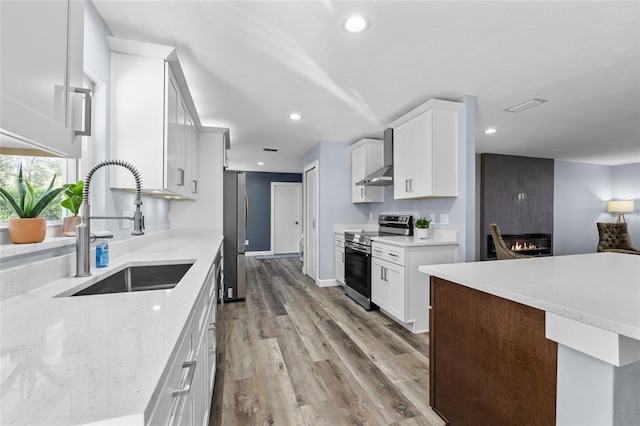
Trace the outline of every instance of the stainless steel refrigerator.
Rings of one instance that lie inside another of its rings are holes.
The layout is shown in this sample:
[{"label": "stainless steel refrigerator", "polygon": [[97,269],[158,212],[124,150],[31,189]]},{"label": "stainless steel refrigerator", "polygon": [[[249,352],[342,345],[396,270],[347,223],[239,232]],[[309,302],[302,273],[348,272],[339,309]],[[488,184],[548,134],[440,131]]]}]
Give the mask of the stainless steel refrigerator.
[{"label": "stainless steel refrigerator", "polygon": [[246,177],[244,172],[232,171],[224,171],[223,184],[223,214],[224,252],[224,286],[223,293],[224,301],[235,301],[244,300],[246,292],[245,283],[245,242],[248,202],[246,194]]}]

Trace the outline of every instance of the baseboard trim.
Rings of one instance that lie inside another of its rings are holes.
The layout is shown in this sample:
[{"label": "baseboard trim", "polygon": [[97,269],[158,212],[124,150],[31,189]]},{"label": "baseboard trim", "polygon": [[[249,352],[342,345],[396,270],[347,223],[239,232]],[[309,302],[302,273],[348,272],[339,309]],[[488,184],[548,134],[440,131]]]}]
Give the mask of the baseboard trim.
[{"label": "baseboard trim", "polygon": [[322,280],[318,279],[317,281],[316,279],[316,284],[320,287],[342,286],[342,284],[335,279],[326,279]]},{"label": "baseboard trim", "polygon": [[245,256],[247,257],[251,257],[263,255],[265,256],[274,255],[273,251],[252,251],[250,252],[245,252]]}]

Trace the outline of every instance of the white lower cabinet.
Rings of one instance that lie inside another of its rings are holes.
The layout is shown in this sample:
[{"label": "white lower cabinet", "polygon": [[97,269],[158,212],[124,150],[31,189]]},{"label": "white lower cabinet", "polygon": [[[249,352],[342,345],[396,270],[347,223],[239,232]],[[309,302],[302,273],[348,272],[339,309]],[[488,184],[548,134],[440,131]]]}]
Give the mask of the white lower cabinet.
[{"label": "white lower cabinet", "polygon": [[405,247],[374,241],[372,245],[372,296],[372,300],[381,310],[413,333],[426,332],[429,328],[428,317],[430,300],[429,295],[429,283],[426,276],[418,271],[419,265],[450,263],[455,262],[456,244],[420,246],[409,246]]},{"label": "white lower cabinet", "polygon": [[215,283],[215,265],[212,265],[190,319],[173,358],[169,363],[167,378],[161,388],[147,425],[169,425],[206,426],[209,420],[216,364],[215,358],[216,346],[215,322],[217,303],[217,289]]},{"label": "white lower cabinet", "polygon": [[401,266],[380,259],[372,258],[372,301],[382,309],[402,322],[406,322],[406,307],[405,268]]},{"label": "white lower cabinet", "polygon": [[335,267],[335,278],[338,283],[345,284],[345,261],[344,238],[344,233],[334,233],[335,255],[334,261]]}]

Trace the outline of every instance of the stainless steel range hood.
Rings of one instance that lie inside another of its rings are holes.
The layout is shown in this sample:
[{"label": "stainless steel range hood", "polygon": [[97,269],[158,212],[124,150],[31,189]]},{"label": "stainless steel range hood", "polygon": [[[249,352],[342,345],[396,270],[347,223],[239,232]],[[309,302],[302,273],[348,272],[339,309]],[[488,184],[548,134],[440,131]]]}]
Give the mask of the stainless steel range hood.
[{"label": "stainless steel range hood", "polygon": [[356,185],[371,186],[385,186],[393,184],[393,129],[389,128],[384,131],[383,163],[383,167],[370,174],[362,180],[356,183]]}]

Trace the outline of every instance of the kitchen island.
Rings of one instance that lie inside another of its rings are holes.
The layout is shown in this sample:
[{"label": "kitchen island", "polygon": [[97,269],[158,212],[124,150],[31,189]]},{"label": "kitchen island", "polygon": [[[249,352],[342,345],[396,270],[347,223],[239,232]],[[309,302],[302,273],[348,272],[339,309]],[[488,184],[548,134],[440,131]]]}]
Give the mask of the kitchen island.
[{"label": "kitchen island", "polygon": [[430,403],[437,412],[453,425],[468,421],[501,423],[519,421],[531,424],[570,424],[593,425],[640,424],[640,268],[640,256],[612,253],[591,254],[444,265],[423,265],[419,270],[431,276]]},{"label": "kitchen island", "polygon": [[[175,391],[188,375],[183,363],[191,366],[196,373],[192,380],[192,389],[201,396],[209,392],[215,367],[215,330],[207,325],[215,320],[215,281],[213,266],[222,241],[222,232],[213,230],[208,232],[170,231],[159,240],[152,235],[134,238],[128,241],[151,243],[138,249],[115,256],[107,268],[91,269],[92,276],[84,278],[67,277],[8,299],[1,304],[2,409],[0,423],[9,424],[71,425],[93,423],[137,425],[167,423],[171,415],[176,422],[175,404],[179,401],[182,408],[193,402],[187,394],[176,396]],[[169,264],[172,263],[194,263],[173,289],[66,297],[96,281],[127,266]],[[197,407],[183,411],[206,416],[209,407]],[[199,398],[198,404],[206,404],[207,398]]]}]

